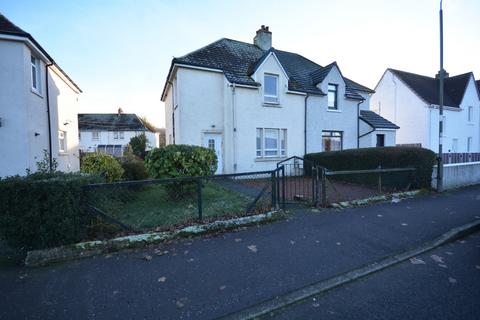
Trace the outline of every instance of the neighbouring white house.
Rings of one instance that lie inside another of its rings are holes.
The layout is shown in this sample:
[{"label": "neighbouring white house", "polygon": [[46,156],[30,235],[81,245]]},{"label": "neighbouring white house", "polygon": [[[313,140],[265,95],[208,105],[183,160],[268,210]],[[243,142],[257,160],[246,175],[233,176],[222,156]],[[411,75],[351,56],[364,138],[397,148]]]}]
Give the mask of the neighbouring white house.
[{"label": "neighbouring white house", "polygon": [[77,112],[79,95],[82,91],[55,62],[52,58],[39,44],[32,36],[15,25],[0,13],[0,159],[0,177],[26,174],[27,170],[36,171],[38,162],[43,160],[46,152],[48,165],[53,165],[55,160],[58,164],[58,169],[64,171],[79,171],[79,165]]},{"label": "neighbouring white house", "polygon": [[278,50],[272,47],[272,34],[268,27],[263,26],[257,32],[252,44],[224,38],[172,61],[161,98],[165,103],[167,144],[182,144],[201,145],[215,150],[219,161],[217,173],[228,173],[258,170],[269,170],[275,167],[277,162],[291,156],[301,156],[307,153],[377,145],[376,134],[385,134],[383,145],[396,142],[390,137],[393,127],[377,128],[369,126],[360,115],[361,110],[369,111],[369,101],[372,90],[345,77],[335,62],[323,67],[299,54]]},{"label": "neighbouring white house", "polygon": [[160,133],[146,125],[136,114],[123,113],[120,108],[118,113],[96,114],[78,114],[80,150],[83,152],[100,152],[109,154],[118,157],[123,156],[130,139],[141,134],[145,134],[147,138],[147,150],[154,148],[159,146],[159,139]]},{"label": "neighbouring white house", "polygon": [[[371,99],[371,109],[378,114],[400,126],[396,136],[397,144],[402,145],[414,145],[429,149],[438,153],[439,135],[439,80],[435,77],[430,77],[393,69],[387,69],[376,86],[375,91]],[[478,86],[479,82],[475,83],[474,74],[470,72],[455,76],[449,76],[445,77],[443,153],[453,153],[480,152],[480,98]]]}]

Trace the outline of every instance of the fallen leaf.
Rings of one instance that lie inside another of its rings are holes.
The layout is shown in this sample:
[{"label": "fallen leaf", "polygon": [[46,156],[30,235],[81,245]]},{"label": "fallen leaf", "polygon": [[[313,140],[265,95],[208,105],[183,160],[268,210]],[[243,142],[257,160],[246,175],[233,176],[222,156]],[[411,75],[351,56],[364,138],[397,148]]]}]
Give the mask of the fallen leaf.
[{"label": "fallen leaf", "polygon": [[383,215],[379,214],[378,213],[377,217],[383,217]]},{"label": "fallen leaf", "polygon": [[437,255],[431,255],[431,257],[430,255],[431,259],[438,263],[443,264],[444,264],[444,262],[443,258]]},{"label": "fallen leaf", "polygon": [[256,253],[257,252],[257,248],[256,245],[251,245],[247,247],[249,248],[247,249],[251,250],[251,251]]},{"label": "fallen leaf", "polygon": [[144,258],[144,260],[148,261],[152,260],[152,256],[148,255],[146,255],[142,258]]},{"label": "fallen leaf", "polygon": [[446,255],[453,255],[453,252],[448,251],[444,253],[448,254]]},{"label": "fallen leaf", "polygon": [[158,282],[160,282],[164,283],[165,282],[167,278],[165,276],[161,276],[163,277],[158,278]]},{"label": "fallen leaf", "polygon": [[408,226],[408,224],[406,223],[401,223],[402,226]]},{"label": "fallen leaf", "polygon": [[113,291],[113,293],[114,295],[120,293],[118,292],[120,291],[117,290]]},{"label": "fallen leaf", "polygon": [[176,303],[177,307],[180,308],[184,307],[186,302],[189,300],[186,298],[182,298],[176,301]]},{"label": "fallen leaf", "polygon": [[314,303],[311,305],[315,308],[317,308],[321,305],[318,303]]},{"label": "fallen leaf", "polygon": [[290,244],[293,245],[295,244],[295,241],[290,240]]},{"label": "fallen leaf", "polygon": [[425,262],[421,259],[414,257],[409,259],[412,264],[425,264]]},{"label": "fallen leaf", "polygon": [[457,280],[455,278],[449,277],[449,282],[453,284],[457,283]]},{"label": "fallen leaf", "polygon": [[191,258],[186,261],[191,262],[192,262],[196,259],[193,258]]},{"label": "fallen leaf", "polygon": [[438,264],[438,266],[444,268],[448,268],[447,265],[443,264]]},{"label": "fallen leaf", "polygon": [[223,285],[219,287],[219,290],[223,290],[227,287],[224,285]]},{"label": "fallen leaf", "polygon": [[236,242],[240,242],[243,240],[240,238],[235,238],[234,241]]},{"label": "fallen leaf", "polygon": [[480,270],[480,265],[476,265],[475,268]]},{"label": "fallen leaf", "polygon": [[188,249],[187,251],[186,249],[183,254],[186,255],[189,253]]},{"label": "fallen leaf", "polygon": [[21,274],[19,277],[19,279],[23,279],[29,276],[28,275],[28,274]]},{"label": "fallen leaf", "polygon": [[338,245],[338,246],[342,244],[339,242],[337,242],[336,245]]}]

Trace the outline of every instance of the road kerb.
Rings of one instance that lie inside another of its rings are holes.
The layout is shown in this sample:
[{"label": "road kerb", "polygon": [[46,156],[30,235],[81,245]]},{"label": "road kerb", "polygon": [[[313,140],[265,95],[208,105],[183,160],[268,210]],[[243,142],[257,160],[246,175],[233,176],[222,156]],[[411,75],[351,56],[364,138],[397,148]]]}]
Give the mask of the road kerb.
[{"label": "road kerb", "polygon": [[392,266],[406,261],[414,257],[434,249],[440,246],[463,237],[480,230],[480,219],[459,227],[454,228],[433,240],[421,246],[393,256],[375,262],[323,281],[318,282],[280,296],[267,300],[255,305],[219,318],[224,320],[251,319],[255,319],[267,316],[289,306],[299,303],[307,299],[324,293],[330,290],[383,270]]}]

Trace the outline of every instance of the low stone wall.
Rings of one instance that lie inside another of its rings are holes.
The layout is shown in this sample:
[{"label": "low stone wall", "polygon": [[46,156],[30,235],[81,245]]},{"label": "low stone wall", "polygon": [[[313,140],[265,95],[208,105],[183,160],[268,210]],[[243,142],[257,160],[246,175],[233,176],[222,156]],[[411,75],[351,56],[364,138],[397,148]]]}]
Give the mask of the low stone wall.
[{"label": "low stone wall", "polygon": [[[443,185],[444,189],[451,189],[469,185],[480,184],[480,162],[472,162],[468,163],[444,164],[444,172]],[[436,180],[437,166],[434,166],[432,177],[432,188],[436,188],[437,181]]]}]

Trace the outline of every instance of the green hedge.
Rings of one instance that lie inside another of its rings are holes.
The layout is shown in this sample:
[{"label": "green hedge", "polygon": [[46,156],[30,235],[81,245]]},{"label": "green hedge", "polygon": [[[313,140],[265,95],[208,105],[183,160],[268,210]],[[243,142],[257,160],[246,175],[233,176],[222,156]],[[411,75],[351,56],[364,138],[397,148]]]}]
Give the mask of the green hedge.
[{"label": "green hedge", "polygon": [[428,149],[409,147],[381,147],[375,148],[350,149],[346,150],[306,154],[304,158],[309,161],[313,161],[316,165],[320,165],[332,171],[349,170],[355,170],[376,169],[379,165],[383,168],[399,168],[412,167],[416,168],[415,177],[412,187],[417,188],[430,188],[433,167],[436,157],[435,153]]},{"label": "green hedge", "polygon": [[17,176],[0,179],[0,238],[4,239],[11,246],[28,250],[33,249],[52,247],[77,242],[84,238],[88,226],[92,220],[92,216],[87,213],[85,200],[82,186],[86,184],[104,181],[98,176],[81,174],[49,173],[41,173],[21,177]]}]

